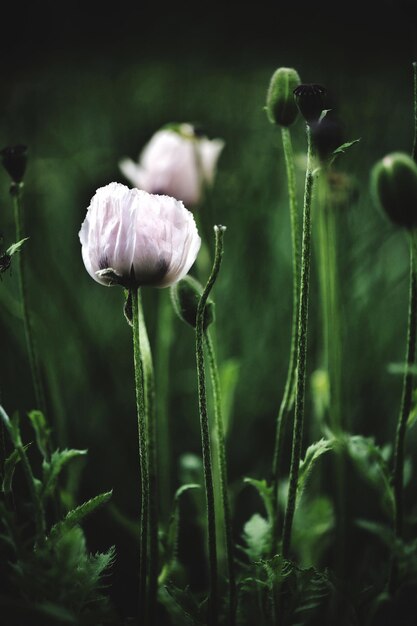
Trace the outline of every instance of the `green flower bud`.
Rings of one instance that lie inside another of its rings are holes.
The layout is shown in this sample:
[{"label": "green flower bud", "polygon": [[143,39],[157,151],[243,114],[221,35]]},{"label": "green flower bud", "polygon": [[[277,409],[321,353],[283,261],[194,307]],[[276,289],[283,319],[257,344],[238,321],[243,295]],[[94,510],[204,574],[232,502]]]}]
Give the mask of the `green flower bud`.
[{"label": "green flower bud", "polygon": [[299,85],[301,81],[297,71],[291,68],[281,67],[272,76],[267,94],[266,110],[268,118],[271,123],[286,127],[290,126],[296,119],[298,114],[298,110],[294,100],[293,91]]},{"label": "green flower bud", "polygon": [[[195,328],[196,324],[197,309],[203,289],[199,282],[192,277],[187,275],[171,287],[171,297],[174,309],[180,319]],[[214,302],[208,298],[205,308],[204,319],[204,330],[206,330],[210,324],[214,322],[215,317],[214,308]]]},{"label": "green flower bud", "polygon": [[417,166],[413,159],[405,153],[396,152],[386,156],[374,166],[371,175],[371,188],[375,201],[385,212],[394,224],[410,229],[417,228]]}]

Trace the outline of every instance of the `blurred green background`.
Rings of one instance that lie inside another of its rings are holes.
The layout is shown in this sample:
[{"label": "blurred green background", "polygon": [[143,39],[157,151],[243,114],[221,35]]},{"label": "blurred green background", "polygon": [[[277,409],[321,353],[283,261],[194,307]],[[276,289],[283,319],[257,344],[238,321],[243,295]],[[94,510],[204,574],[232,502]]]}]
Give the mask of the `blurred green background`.
[{"label": "blurred green background", "polygon": [[[30,240],[25,248],[30,271],[29,287],[48,393],[50,419],[58,445],[89,449],[79,488],[79,499],[113,488],[115,505],[133,520],[138,510],[138,468],[131,332],[122,314],[123,294],[119,288],[105,289],[91,280],[82,263],[78,232],[94,190],[112,181],[126,182],[118,168],[119,157],[136,156],[155,131],[169,121],[200,123],[210,137],[222,137],[227,145],[219,161],[217,181],[200,215],[210,247],[213,223],[227,225],[224,262],[215,290],[217,348],[220,360],[236,359],[239,374],[228,441],[230,476],[236,505],[235,534],[239,541],[243,521],[262,505],[241,480],[245,476],[269,478],[275,419],[283,390],[288,360],[291,316],[291,258],[289,220],[280,132],[268,123],[264,109],[266,90],[272,73],[278,66],[295,66],[304,82],[317,82],[326,86],[345,125],[346,140],[362,140],[335,164],[337,171],[347,175],[355,192],[352,204],[341,207],[338,217],[343,330],[344,419],[347,431],[373,436],[379,444],[393,441],[402,377],[388,373],[387,365],[404,359],[408,278],[408,253],[404,234],[393,229],[374,208],[369,193],[369,171],[376,160],[392,150],[411,151],[413,134],[412,65],[416,51],[410,3],[383,2],[375,19],[363,16],[358,2],[341,7],[302,5],[247,8],[201,8],[198,17],[181,5],[167,12],[150,5],[120,7],[117,13],[104,15],[75,2],[58,16],[52,3],[4,16],[1,53],[4,70],[0,88],[0,147],[22,143],[29,145],[29,162],[25,184],[26,227]],[[173,487],[179,484],[178,457],[187,452],[200,453],[193,332],[175,320],[169,379]],[[0,399],[8,411],[32,409],[34,400],[19,311],[17,276],[4,274],[0,286]],[[118,557],[112,579],[114,600],[127,614],[134,612],[136,560],[129,536],[104,509],[85,526],[92,551],[116,544]],[[316,265],[313,254],[308,374],[320,366],[321,335]],[[348,474],[350,517],[372,517],[378,507],[353,470]],[[0,226],[5,248],[15,240],[7,174],[0,171]],[[193,524],[189,521],[189,538],[182,540],[180,550],[197,582],[201,584],[201,549],[192,544]],[[168,291],[143,291],[151,341],[155,345],[158,301],[169,296]],[[292,129],[301,202],[303,181],[304,126],[300,119]],[[306,444],[322,436],[312,417],[311,393],[307,395]],[[350,525],[350,538],[368,543],[368,535]],[[330,493],[333,486],[324,471],[317,489]],[[353,573],[365,568],[365,560],[348,564]],[[415,450],[417,434],[411,431],[408,449]]]}]

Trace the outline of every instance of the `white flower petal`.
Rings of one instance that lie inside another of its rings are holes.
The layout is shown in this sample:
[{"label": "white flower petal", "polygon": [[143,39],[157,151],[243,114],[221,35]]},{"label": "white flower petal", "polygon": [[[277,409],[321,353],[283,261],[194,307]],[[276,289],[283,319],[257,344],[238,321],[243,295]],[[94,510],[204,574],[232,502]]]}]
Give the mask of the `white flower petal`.
[{"label": "white flower petal", "polygon": [[192,214],[180,202],[169,196],[153,195],[142,190],[132,189],[118,183],[112,183],[102,188],[98,189],[89,206],[86,218],[81,227],[79,235],[82,246],[82,254],[85,266],[89,274],[98,282],[107,285],[115,283],[98,271],[111,268],[116,275],[120,275],[122,284],[126,286],[137,285],[169,286],[187,273],[195,259],[201,243]]}]

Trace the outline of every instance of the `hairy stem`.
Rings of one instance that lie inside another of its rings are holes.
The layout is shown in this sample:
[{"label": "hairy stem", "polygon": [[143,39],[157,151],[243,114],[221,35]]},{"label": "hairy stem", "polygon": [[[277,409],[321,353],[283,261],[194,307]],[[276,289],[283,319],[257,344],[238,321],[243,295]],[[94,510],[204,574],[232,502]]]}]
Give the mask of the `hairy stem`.
[{"label": "hairy stem", "polygon": [[276,553],[278,542],[278,494],[280,474],[280,467],[284,434],[286,421],[292,406],[294,388],[296,373],[296,351],[298,340],[298,315],[300,284],[300,231],[296,191],[296,184],[293,153],[290,130],[282,127],[282,141],[285,158],[289,201],[291,229],[293,277],[293,289],[292,322],[290,355],[287,376],[282,399],[277,418],[274,451],[272,469],[272,496],[274,517],[272,523],[272,552]]},{"label": "hairy stem", "polygon": [[141,299],[139,293],[138,304],[140,349],[141,353],[144,388],[148,467],[149,489],[148,497],[149,525],[148,531],[149,537],[148,584],[149,622],[150,626],[154,626],[156,622],[157,585],[158,569],[158,491],[156,445],[155,389],[152,355],[144,317]]},{"label": "hairy stem", "polygon": [[206,330],[205,337],[209,366],[212,384],[214,404],[216,440],[218,451],[218,458],[220,486],[220,495],[222,504],[226,546],[227,565],[229,585],[229,622],[230,626],[235,626],[236,622],[236,604],[237,598],[236,581],[234,563],[234,549],[233,534],[230,503],[228,492],[228,479],[226,449],[221,404],[221,393],[219,376],[216,357],[212,339],[208,330]]},{"label": "hairy stem", "polygon": [[168,524],[170,517],[170,511],[169,504],[172,498],[172,482],[171,477],[172,473],[171,462],[171,440],[169,412],[169,364],[173,333],[173,308],[165,290],[160,291],[158,305],[158,326],[156,351],[157,357],[156,363],[158,391],[156,400],[157,404],[158,449],[159,469],[159,498],[162,522]]},{"label": "hairy stem", "polygon": [[[395,508],[394,517],[394,528],[395,538],[403,539],[403,492],[404,470],[405,441],[406,437],[407,423],[412,404],[413,375],[409,368],[415,363],[416,353],[417,316],[417,231],[412,231],[410,238],[410,281],[409,292],[408,323],[405,360],[406,368],[404,375],[402,395],[399,415],[397,424],[392,482],[394,489]],[[389,585],[391,592],[396,588],[396,560],[393,558],[390,572]]]},{"label": "hairy stem", "polygon": [[215,258],[211,273],[200,299],[198,306],[196,320],[196,356],[198,387],[198,394],[203,461],[207,510],[207,520],[210,586],[210,591],[208,617],[208,626],[218,626],[218,581],[215,516],[215,507],[212,460],[210,437],[210,431],[208,415],[204,359],[204,315],[207,299],[217,277],[220,267],[223,251],[223,243],[224,227],[216,226],[215,231],[216,241]]},{"label": "hairy stem", "polygon": [[305,387],[307,352],[308,310],[309,298],[310,265],[311,247],[311,211],[313,184],[314,178],[312,167],[312,154],[310,130],[307,126],[308,147],[304,199],[301,268],[300,299],[298,323],[298,341],[296,365],[297,372],[292,450],[290,466],[289,487],[283,530],[282,554],[285,559],[289,558],[291,539],[292,526],[296,502],[299,467],[301,456],[305,396]]},{"label": "hairy stem", "polygon": [[[30,366],[34,388],[37,408],[46,414],[46,405],[39,358],[34,334],[27,287],[26,274],[26,265],[25,261],[26,255],[25,251],[21,251],[17,254],[18,272],[22,304],[23,322]],[[23,187],[23,183],[13,183],[10,189],[13,204],[17,242],[21,240],[25,237],[24,230],[24,219],[22,201]]]},{"label": "hairy stem", "polygon": [[148,611],[147,590],[148,552],[149,483],[148,462],[147,431],[144,379],[140,336],[139,289],[132,289],[130,293],[132,305],[133,344],[136,398],[136,403],[138,426],[139,458],[140,463],[141,485],[140,530],[140,556],[139,579],[139,623],[146,623]]}]

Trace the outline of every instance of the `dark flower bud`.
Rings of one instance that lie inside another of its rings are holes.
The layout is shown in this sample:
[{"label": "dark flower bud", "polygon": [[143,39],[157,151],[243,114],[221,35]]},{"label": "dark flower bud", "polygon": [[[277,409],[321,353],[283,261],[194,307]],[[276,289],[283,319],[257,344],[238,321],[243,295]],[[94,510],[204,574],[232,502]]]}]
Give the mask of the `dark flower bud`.
[{"label": "dark flower bud", "polygon": [[300,78],[297,71],[291,68],[281,67],[275,71],[271,79],[267,94],[266,109],[267,115],[270,122],[284,127],[290,126],[296,119],[298,114],[298,110],[294,100],[293,94],[294,90],[300,83]]},{"label": "dark flower bud", "polygon": [[325,161],[330,157],[336,149],[344,143],[344,134],[342,125],[339,120],[328,113],[320,121],[312,122],[310,125],[311,135],[313,146],[320,160]]},{"label": "dark flower bud", "polygon": [[394,224],[410,229],[417,228],[417,166],[411,157],[404,153],[396,152],[386,156],[374,166],[371,175],[371,188],[375,201],[385,212]]},{"label": "dark flower bud", "polygon": [[[171,297],[174,309],[180,319],[195,328],[196,324],[197,309],[203,289],[199,282],[192,277],[187,275],[171,287]],[[215,317],[214,308],[214,302],[208,298],[205,308],[204,317],[204,330],[206,330],[210,324],[214,322]]]},{"label": "dark flower bud", "polygon": [[18,145],[16,146],[9,146],[0,150],[0,156],[3,166],[10,176],[14,183],[18,183],[22,182],[25,173],[27,162],[27,146],[23,145]]},{"label": "dark flower bud", "polygon": [[297,106],[301,114],[309,125],[318,121],[322,112],[325,108],[325,103],[326,89],[320,85],[316,84],[302,84],[295,88],[293,92]]}]

